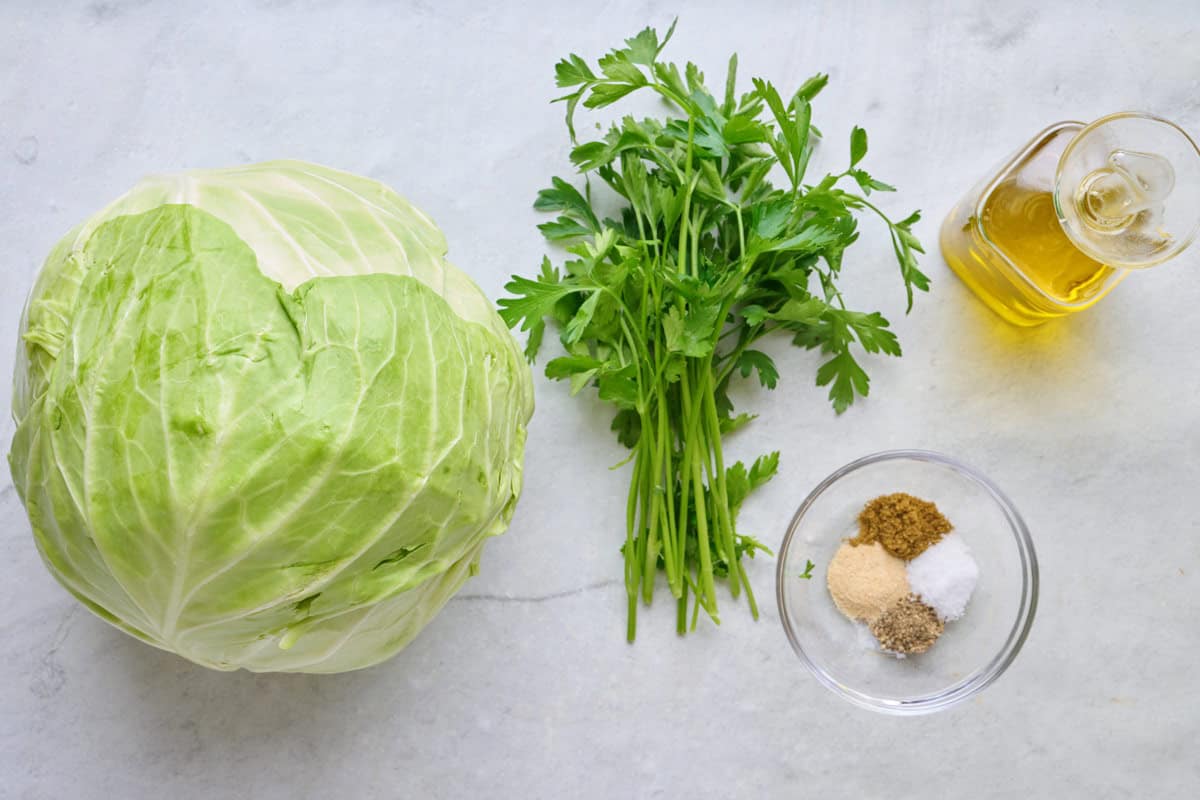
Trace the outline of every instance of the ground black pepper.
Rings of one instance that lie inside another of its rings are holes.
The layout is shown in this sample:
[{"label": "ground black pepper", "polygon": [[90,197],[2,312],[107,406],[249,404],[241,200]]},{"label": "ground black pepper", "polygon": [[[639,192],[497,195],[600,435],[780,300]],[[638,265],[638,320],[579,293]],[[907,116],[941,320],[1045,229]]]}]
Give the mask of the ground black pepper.
[{"label": "ground black pepper", "polygon": [[913,595],[909,595],[884,612],[870,624],[870,631],[886,650],[906,655],[923,653],[929,649],[944,631],[944,624],[938,617],[934,609],[922,602]]}]

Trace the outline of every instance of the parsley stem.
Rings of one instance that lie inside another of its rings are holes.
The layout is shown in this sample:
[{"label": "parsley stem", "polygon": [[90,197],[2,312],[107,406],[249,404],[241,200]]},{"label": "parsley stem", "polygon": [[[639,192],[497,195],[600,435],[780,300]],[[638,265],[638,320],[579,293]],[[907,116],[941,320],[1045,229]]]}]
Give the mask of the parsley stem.
[{"label": "parsley stem", "polygon": [[[733,597],[738,598],[740,591],[741,576],[732,566],[740,561],[736,548],[733,525],[730,513],[725,469],[722,450],[720,425],[714,398],[715,392],[711,384],[704,393],[707,416],[707,439],[715,461],[715,484],[710,477],[710,489],[715,493],[715,504],[726,539],[725,546],[730,588]],[[712,369],[706,369],[706,378],[712,384]]]},{"label": "parsley stem", "polygon": [[677,540],[678,535],[672,500],[674,496],[675,470],[672,461],[672,451],[667,422],[666,400],[662,388],[655,392],[657,401],[657,430],[659,453],[659,465],[655,472],[656,478],[661,481],[662,490],[657,496],[660,511],[663,516],[663,528],[664,562],[670,588],[675,598],[681,595],[681,581],[676,556],[677,548],[682,550],[682,542]]},{"label": "parsley stem", "polygon": [[736,569],[746,590],[747,599],[753,619],[757,620],[759,617],[759,611],[752,587],[747,577],[742,561],[739,558],[736,562]]},{"label": "parsley stem", "polygon": [[677,634],[683,637],[687,632],[687,617],[688,595],[688,581],[682,582],[682,589],[677,601],[677,613],[676,626]]},{"label": "parsley stem", "polygon": [[627,637],[630,642],[634,641],[636,630],[636,604],[638,592],[638,581],[640,574],[636,569],[634,534],[637,516],[638,482],[641,469],[641,457],[634,460],[631,472],[631,484],[627,501],[626,516],[626,541],[624,550],[626,590],[629,602],[629,613],[627,625]]},{"label": "parsley stem", "polygon": [[643,414],[643,430],[647,432],[641,439],[645,453],[643,457],[649,460],[642,477],[642,512],[641,545],[638,556],[643,568],[642,581],[642,590],[643,600],[648,606],[652,598],[659,545],[658,515],[655,511],[654,501],[656,497],[654,486],[657,477],[656,470],[656,459],[653,452],[652,426],[647,414]]},{"label": "parsley stem", "polygon": [[[690,522],[688,512],[689,507],[690,473],[692,454],[692,448],[688,446],[687,415],[686,409],[689,404],[686,400],[687,373],[685,369],[679,381],[679,406],[673,415],[673,419],[677,420],[680,427],[678,434],[682,453],[678,472],[680,495],[678,523],[681,529],[687,529]],[[677,554],[679,572],[686,576],[686,552],[682,544]]]},{"label": "parsley stem", "polygon": [[[701,591],[698,598],[712,618],[717,619],[716,611],[710,540],[701,464],[698,458],[702,451],[707,449],[706,439],[701,434],[698,422],[698,404],[693,407],[688,384],[682,382],[683,398],[688,410],[685,420],[690,429],[685,449],[695,451],[691,460],[691,478],[693,485],[700,567],[698,579]],[[686,371],[695,371],[695,363],[689,363]]]},{"label": "parsley stem", "polygon": [[635,594],[628,596],[627,611],[627,640],[630,644],[635,641],[636,635],[637,601],[637,596]]}]

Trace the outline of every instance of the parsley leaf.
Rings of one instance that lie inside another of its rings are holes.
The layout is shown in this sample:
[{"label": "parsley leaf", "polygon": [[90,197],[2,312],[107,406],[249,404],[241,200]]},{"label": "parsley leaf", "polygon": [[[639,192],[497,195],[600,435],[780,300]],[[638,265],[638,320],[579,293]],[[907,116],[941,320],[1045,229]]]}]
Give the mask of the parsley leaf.
[{"label": "parsley leaf", "polygon": [[850,167],[853,168],[865,157],[868,148],[867,135],[866,131],[859,127],[855,126],[852,130],[850,138]]},{"label": "parsley leaf", "polygon": [[755,350],[744,350],[738,358],[739,371],[743,377],[749,377],[752,371],[757,372],[760,384],[769,389],[774,389],[777,384],[779,375],[773,360],[765,353]]},{"label": "parsley leaf", "polygon": [[816,382],[818,386],[830,386],[829,397],[836,412],[840,414],[852,404],[856,395],[867,396],[869,392],[869,378],[848,350],[843,350],[820,366],[817,372]]}]

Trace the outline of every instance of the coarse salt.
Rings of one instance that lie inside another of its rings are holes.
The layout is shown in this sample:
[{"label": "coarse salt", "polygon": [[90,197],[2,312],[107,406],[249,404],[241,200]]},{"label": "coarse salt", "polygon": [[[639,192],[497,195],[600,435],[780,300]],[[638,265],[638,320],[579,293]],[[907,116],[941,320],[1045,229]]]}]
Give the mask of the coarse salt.
[{"label": "coarse salt", "polygon": [[911,590],[936,611],[939,617],[945,621],[956,620],[963,616],[976,585],[979,573],[979,569],[966,544],[959,535],[952,532],[907,563],[907,575]]}]

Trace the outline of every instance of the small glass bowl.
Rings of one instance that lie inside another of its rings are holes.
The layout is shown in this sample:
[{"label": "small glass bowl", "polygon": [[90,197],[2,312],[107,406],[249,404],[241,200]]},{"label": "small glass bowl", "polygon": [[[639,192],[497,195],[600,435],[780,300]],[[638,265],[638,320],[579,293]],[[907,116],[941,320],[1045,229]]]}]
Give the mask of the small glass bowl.
[{"label": "small glass bowl", "polygon": [[[985,476],[955,459],[934,452],[906,450],[872,454],[842,467],[819,484],[797,509],[784,538],[777,564],[777,597],[782,624],[798,657],[824,686],[860,707],[888,714],[922,714],[942,710],[969,698],[997,679],[1013,661],[1029,633],[1037,605],[1038,566],[1028,529],[1008,498]],[[901,658],[881,651],[864,624],[852,622],[836,609],[827,589],[825,568],[843,541],[857,534],[857,514],[870,499],[897,491],[935,502],[971,551],[979,567],[979,580],[963,618],[946,624],[945,632],[927,653]],[[801,578],[810,559],[814,564],[810,578]]]}]

